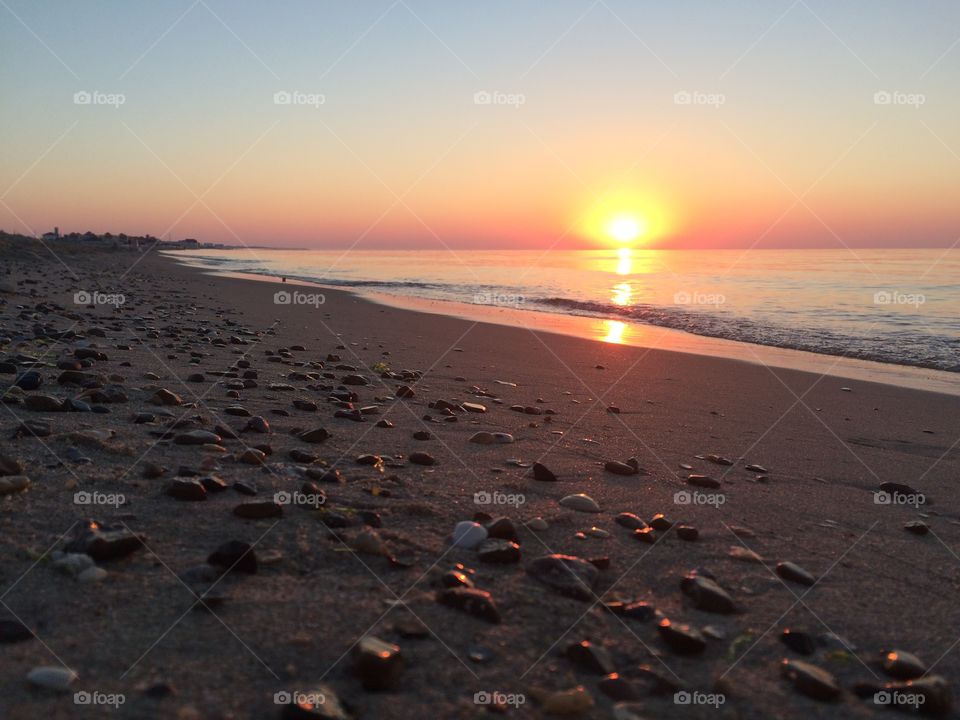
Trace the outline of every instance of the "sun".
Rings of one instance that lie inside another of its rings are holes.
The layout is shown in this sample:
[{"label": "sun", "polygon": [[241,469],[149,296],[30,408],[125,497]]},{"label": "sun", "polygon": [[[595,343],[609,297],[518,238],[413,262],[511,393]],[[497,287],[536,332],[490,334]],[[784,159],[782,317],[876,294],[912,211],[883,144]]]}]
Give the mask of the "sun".
[{"label": "sun", "polygon": [[629,215],[618,215],[610,220],[607,225],[607,234],[614,240],[620,243],[629,243],[634,241],[643,235],[646,229],[646,222],[641,218]]}]

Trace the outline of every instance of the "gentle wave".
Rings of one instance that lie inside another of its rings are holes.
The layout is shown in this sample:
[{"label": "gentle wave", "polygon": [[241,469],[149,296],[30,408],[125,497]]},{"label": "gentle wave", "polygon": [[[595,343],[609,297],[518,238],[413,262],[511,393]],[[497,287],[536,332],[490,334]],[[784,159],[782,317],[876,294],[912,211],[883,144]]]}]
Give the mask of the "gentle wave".
[{"label": "gentle wave", "polygon": [[[562,282],[552,277],[513,286],[502,282],[503,277],[514,269],[505,264],[489,263],[486,269],[503,270],[494,283],[479,285],[475,277],[461,273],[460,282],[441,282],[440,273],[457,275],[453,270],[433,267],[428,263],[394,267],[396,256],[381,260],[368,257],[362,262],[331,267],[318,261],[311,273],[307,255],[274,259],[267,250],[260,256],[244,259],[203,254],[178,255],[180,259],[207,269],[281,277],[329,286],[481,305],[504,304],[524,310],[593,317],[651,325],[709,337],[836,356],[956,372],[960,372],[960,338],[950,313],[918,323],[917,318],[881,310],[874,304],[830,308],[829,317],[809,307],[781,303],[770,312],[758,312],[759,307],[733,308],[722,303],[692,305],[637,301],[624,305],[566,296],[555,292],[571,289],[553,285]],[[780,297],[804,299],[802,294],[828,290],[824,280],[808,276],[780,277]],[[765,281],[761,278],[737,278],[745,286],[759,286]],[[955,297],[957,288],[946,287],[946,297]],[[872,289],[862,287],[856,292],[873,293]]]},{"label": "gentle wave", "polygon": [[[839,333],[821,328],[795,328],[770,324],[760,324],[747,319],[670,307],[637,305],[629,307],[563,298],[550,297],[531,300],[548,307],[565,310],[569,313],[601,317],[613,317],[687,332],[698,335],[795,350],[956,372],[960,372],[960,366],[957,362],[960,344],[946,341],[936,334],[913,331],[898,333],[900,341],[895,348],[890,347],[890,334],[882,338],[868,338]],[[912,328],[912,324],[890,317],[891,324]],[[943,352],[933,351],[939,345],[943,346]]]}]

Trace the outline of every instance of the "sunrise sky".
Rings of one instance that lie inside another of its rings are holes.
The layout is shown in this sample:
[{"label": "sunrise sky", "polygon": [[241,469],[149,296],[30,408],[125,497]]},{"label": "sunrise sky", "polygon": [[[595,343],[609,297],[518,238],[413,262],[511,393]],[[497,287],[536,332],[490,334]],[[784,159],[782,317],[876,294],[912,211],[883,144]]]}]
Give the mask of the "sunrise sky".
[{"label": "sunrise sky", "polygon": [[0,228],[30,234],[49,230],[142,233],[236,244],[300,247],[579,247],[626,242],[667,247],[950,246],[960,237],[960,95],[960,3],[796,0],[655,3],[620,0],[485,1],[297,1],[263,4],[208,0],[153,3],[4,0],[0,4],[0,153]]}]

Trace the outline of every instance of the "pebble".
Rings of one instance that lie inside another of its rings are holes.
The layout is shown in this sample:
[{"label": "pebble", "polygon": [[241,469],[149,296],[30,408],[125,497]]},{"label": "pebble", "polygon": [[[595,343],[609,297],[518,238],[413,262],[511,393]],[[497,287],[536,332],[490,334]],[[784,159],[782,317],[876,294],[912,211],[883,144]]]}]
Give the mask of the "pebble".
[{"label": "pebble", "polygon": [[258,490],[256,483],[253,479],[241,478],[234,481],[232,484],[233,489],[239,493],[246,496],[257,496]]},{"label": "pebble", "polygon": [[169,390],[161,388],[155,392],[152,399],[155,404],[169,406],[179,406],[183,404],[182,398]]},{"label": "pebble", "polygon": [[552,554],[538,558],[527,566],[526,572],[540,582],[551,587],[562,595],[581,600],[589,600],[594,597],[593,588],[599,576],[599,571],[592,563],[575,556],[556,554]]},{"label": "pebble", "polygon": [[[631,683],[617,673],[611,673],[598,682],[598,689],[605,695],[615,702],[635,702],[640,700],[642,696],[639,690]],[[614,718],[619,717],[615,712]]]},{"label": "pebble", "polygon": [[207,559],[208,564],[222,568],[226,571],[233,571],[248,574],[256,574],[258,569],[258,562],[254,548],[248,543],[236,540],[231,540],[218,547]]},{"label": "pebble", "polygon": [[627,512],[622,512],[615,517],[615,521],[617,524],[630,530],[642,529],[647,527],[647,523],[635,514]]},{"label": "pebble", "polygon": [[178,500],[187,501],[201,501],[206,499],[207,493],[206,487],[198,480],[191,478],[174,478],[167,487],[166,494]]},{"label": "pebble", "polygon": [[651,528],[657,531],[664,532],[673,527],[673,523],[665,517],[662,513],[658,513],[650,520],[649,525]]},{"label": "pebble", "polygon": [[420,451],[416,451],[409,455],[409,460],[411,463],[425,466],[431,466],[437,463],[434,457],[428,453]]},{"label": "pebble", "polygon": [[108,576],[108,572],[102,568],[96,566],[92,566],[83,571],[77,576],[77,580],[82,583],[90,583],[101,582]]},{"label": "pebble", "polygon": [[387,642],[372,636],[364,636],[353,650],[355,670],[365,690],[379,691],[392,689],[396,687],[404,668],[404,663],[400,648],[396,645]]},{"label": "pebble", "polygon": [[813,586],[816,581],[813,575],[798,565],[792,562],[779,562],[776,567],[777,574],[783,579],[792,581],[807,586]]},{"label": "pebble", "polygon": [[246,431],[266,434],[270,432],[270,426],[268,421],[261,416],[251,416],[243,429]]},{"label": "pebble", "polygon": [[28,395],[24,400],[24,405],[26,409],[39,412],[57,412],[63,410],[63,402],[59,399],[55,397],[47,395]]},{"label": "pebble", "polygon": [[57,692],[67,692],[73,683],[79,678],[75,672],[63,667],[42,666],[33,668],[27,675],[27,681],[33,685],[41,688]]},{"label": "pebble", "polygon": [[888,683],[884,687],[892,696],[913,694],[923,696],[923,701],[920,706],[923,715],[934,716],[943,716],[949,714],[952,706],[952,691],[949,683],[940,675],[929,675],[919,679],[902,682]]},{"label": "pebble", "polygon": [[607,649],[592,643],[588,639],[568,646],[565,652],[566,657],[587,672],[602,675],[609,675],[615,672],[616,668],[611,655]]},{"label": "pebble", "polygon": [[460,521],[454,528],[451,546],[466,549],[472,549],[476,547],[488,537],[488,533],[487,529],[478,523],[470,521]]},{"label": "pebble", "polygon": [[476,588],[456,587],[442,590],[437,593],[437,601],[442,604],[468,613],[478,618],[493,624],[499,624],[501,620],[500,613],[490,593]]},{"label": "pebble", "polygon": [[458,587],[473,588],[474,584],[467,574],[457,569],[452,569],[447,571],[441,576],[440,581],[444,587],[453,588]]},{"label": "pebble", "polygon": [[713,580],[695,573],[691,573],[682,579],[680,585],[682,592],[692,600],[695,607],[703,611],[725,614],[737,612],[731,596]]},{"label": "pebble", "polygon": [[697,528],[690,525],[683,524],[676,526],[676,533],[679,538],[685,541],[696,541],[699,536],[699,532]]},{"label": "pebble", "polygon": [[838,698],[841,691],[834,676],[821,668],[806,662],[798,660],[788,660],[784,659],[781,668],[782,675],[789,680],[797,691],[814,699],[822,701],[832,701]]},{"label": "pebble", "polygon": [[482,562],[502,564],[510,564],[519,562],[521,557],[520,546],[515,542],[508,540],[491,538],[483,541],[478,548],[478,557]]},{"label": "pebble", "polygon": [[897,649],[883,652],[882,661],[883,670],[892,677],[902,680],[912,680],[927,674],[927,666],[916,655]]},{"label": "pebble", "polygon": [[248,448],[238,457],[238,461],[244,464],[255,465],[262,465],[265,463],[266,453],[256,448]]},{"label": "pebble", "polygon": [[532,472],[535,480],[545,482],[553,482],[557,481],[557,476],[545,466],[539,462],[535,462],[532,467]]},{"label": "pebble", "polygon": [[16,493],[28,489],[31,485],[31,480],[26,475],[9,475],[0,478],[0,496]]},{"label": "pebble", "polygon": [[687,479],[687,483],[694,486],[712,489],[721,488],[721,482],[708,476],[697,474],[690,474]]},{"label": "pebble", "polygon": [[781,635],[781,641],[790,649],[799,654],[807,656],[813,654],[816,650],[816,641],[809,633],[786,628]]},{"label": "pebble", "polygon": [[763,564],[763,558],[755,552],[741,545],[730,546],[728,553],[728,557],[746,562],[758,563]]},{"label": "pebble", "polygon": [[704,651],[706,647],[706,640],[699,631],[686,624],[677,624],[664,617],[657,626],[660,636],[669,647],[678,654],[687,655],[698,654]]},{"label": "pebble", "polygon": [[0,453],[0,476],[20,475],[23,473],[24,467],[20,461],[16,459]]},{"label": "pebble", "polygon": [[126,556],[143,547],[143,539],[122,525],[109,526],[98,523],[94,521],[88,521],[72,533],[71,538],[65,548],[68,553],[85,553],[96,561],[114,560]]},{"label": "pebble", "polygon": [[330,433],[324,428],[321,427],[302,432],[298,435],[299,439],[307,443],[316,444],[322,443],[330,437]]},{"label": "pebble", "polygon": [[913,534],[921,536],[925,535],[929,533],[929,526],[921,520],[913,520],[904,524],[904,530]]},{"label": "pebble", "polygon": [[378,533],[374,530],[370,529],[359,533],[353,542],[353,548],[355,552],[376,556],[387,557],[389,553],[384,542]]},{"label": "pebble", "polygon": [[594,500],[585,494],[581,493],[566,496],[559,501],[560,506],[568,508],[579,512],[592,513],[600,513],[600,508]]},{"label": "pebble", "polygon": [[179,434],[174,437],[174,443],[180,445],[194,445],[219,444],[223,439],[215,433],[204,430],[197,429]]},{"label": "pebble", "polygon": [[536,517],[527,522],[526,525],[530,530],[537,532],[542,532],[548,529],[549,526],[546,520],[541,517]]},{"label": "pebble", "polygon": [[604,465],[604,469],[608,472],[623,476],[630,476],[638,474],[639,470],[632,465],[618,461],[607,461]]},{"label": "pebble", "polygon": [[563,716],[584,714],[594,706],[593,698],[583,685],[561,691],[540,691],[534,693],[544,713],[551,715],[559,715]]},{"label": "pebble", "polygon": [[15,381],[14,385],[26,391],[36,390],[43,383],[43,377],[37,371],[27,371],[18,376]]},{"label": "pebble", "polygon": [[151,461],[146,461],[143,466],[143,477],[150,479],[154,479],[160,477],[166,473],[166,468],[158,464]]},{"label": "pebble", "polygon": [[645,528],[640,528],[634,531],[633,536],[636,540],[650,544],[656,543],[656,538],[654,530],[652,527],[643,527]]},{"label": "pebble", "polygon": [[489,647],[473,644],[467,647],[467,655],[470,660],[479,664],[483,664],[491,661],[495,658],[495,654]]},{"label": "pebble", "polygon": [[623,616],[641,622],[647,622],[653,619],[657,613],[656,609],[648,603],[643,601],[637,601],[624,605],[622,612]]}]

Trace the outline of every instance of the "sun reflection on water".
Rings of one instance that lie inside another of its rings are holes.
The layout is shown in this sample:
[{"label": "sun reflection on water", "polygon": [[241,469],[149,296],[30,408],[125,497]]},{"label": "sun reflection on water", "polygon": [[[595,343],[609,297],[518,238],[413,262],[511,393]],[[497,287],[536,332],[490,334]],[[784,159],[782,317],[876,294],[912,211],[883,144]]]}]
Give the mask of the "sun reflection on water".
[{"label": "sun reflection on water", "polygon": [[612,320],[603,320],[603,330],[606,334],[601,337],[602,341],[614,344],[623,344],[625,341],[624,337],[627,327],[624,322]]}]

